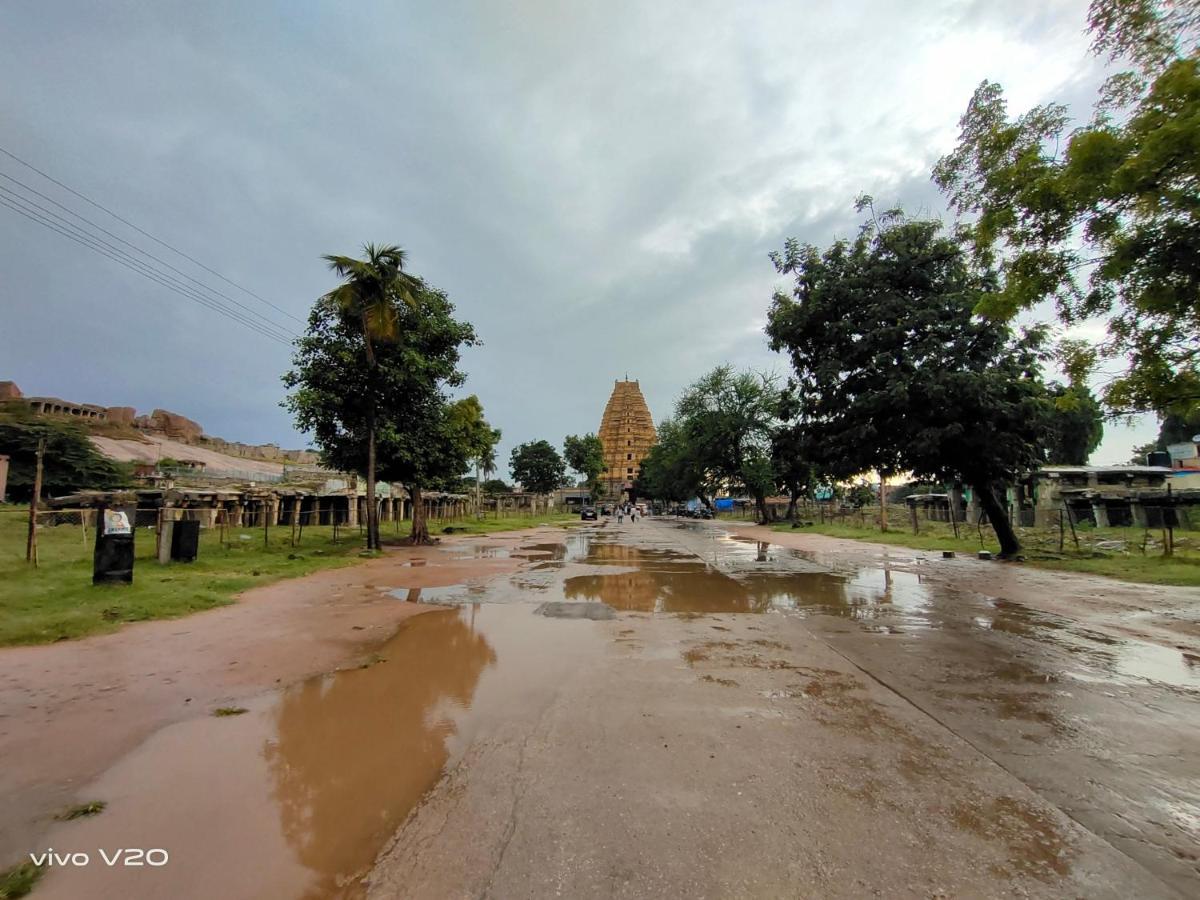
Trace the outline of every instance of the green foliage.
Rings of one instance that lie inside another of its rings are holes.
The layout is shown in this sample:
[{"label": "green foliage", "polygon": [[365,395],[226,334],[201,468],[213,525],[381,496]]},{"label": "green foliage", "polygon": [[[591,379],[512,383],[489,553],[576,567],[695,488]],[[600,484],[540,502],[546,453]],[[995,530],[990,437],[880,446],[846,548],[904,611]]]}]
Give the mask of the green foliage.
[{"label": "green foliage", "polygon": [[[1196,53],[1200,3],[1144,0],[1095,0],[1090,17],[1096,52],[1130,57],[1139,69],[1111,79],[1102,97],[1102,109],[1088,126],[1071,131],[1067,108],[1049,103],[1010,120],[1000,85],[983,82],[961,120],[959,145],[935,166],[934,178],[959,213],[974,218],[960,230],[983,264],[998,264],[999,289],[982,297],[978,311],[1004,319],[1052,297],[1064,324],[1099,315],[1108,319],[1108,338],[1099,349],[1100,357],[1127,363],[1124,373],[1107,386],[1102,400],[1112,412],[1187,411],[1200,407],[1200,207],[1195,198],[1200,171],[1200,61]],[[1113,104],[1123,105],[1121,124],[1115,123],[1108,111]]]},{"label": "green foliage", "polygon": [[679,502],[695,496],[710,497],[720,489],[743,490],[755,498],[761,516],[765,512],[764,498],[775,489],[776,478],[772,463],[772,439],[778,420],[780,394],[772,377],[750,372],[736,373],[730,365],[720,365],[688,387],[678,401],[674,416],[660,425],[657,444],[642,465],[637,491],[655,499]]},{"label": "green foliage", "polygon": [[657,429],[657,440],[642,463],[635,487],[637,495],[670,502],[683,502],[701,494],[709,494],[710,490],[705,484],[705,474],[702,470],[698,459],[691,451],[684,428],[678,419],[670,418],[660,423]]},{"label": "green foliage", "polygon": [[491,495],[512,493],[512,487],[507,483],[500,479],[490,479],[483,482],[482,489],[485,494]]},{"label": "green foliage", "polygon": [[813,461],[830,477],[841,481],[872,470],[889,477],[905,471],[934,480],[962,479],[976,488],[1007,553],[1019,549],[1003,508],[992,492],[993,485],[1037,466],[1051,408],[1039,374],[1039,333],[1015,336],[1005,325],[980,319],[972,313],[993,284],[989,271],[975,267],[958,242],[935,222],[907,220],[895,210],[882,219],[870,218],[853,242],[839,241],[825,251],[791,240],[772,259],[778,272],[794,277],[793,294],[776,293],[766,330],[773,350],[787,352],[795,372],[790,387]]},{"label": "green foliage", "polygon": [[28,895],[44,873],[46,867],[37,865],[31,862],[25,862],[13,866],[0,872],[0,900],[17,900]]},{"label": "green foliage", "polygon": [[566,467],[564,461],[557,451],[547,440],[524,443],[512,450],[510,462],[510,466],[514,479],[520,483],[526,492],[541,494],[548,493],[564,485]]},{"label": "green foliage", "polygon": [[1103,437],[1103,413],[1093,393],[1085,387],[1072,387],[1054,383],[1049,386],[1049,397],[1054,401],[1054,407],[1045,441],[1045,461],[1052,464],[1086,465],[1091,454],[1099,445]]},{"label": "green foliage", "polygon": [[76,422],[34,415],[24,404],[11,403],[0,406],[0,453],[10,456],[8,484],[8,492],[12,500],[26,502],[32,497],[36,466],[36,451],[40,440],[45,438],[46,446],[43,462],[43,496],[58,496],[84,489],[109,489],[127,486],[130,481],[131,467],[117,463],[103,456],[90,441],[84,428]]},{"label": "green foliage", "polygon": [[583,475],[594,500],[599,496],[599,477],[605,470],[603,454],[603,446],[597,435],[590,433],[582,436],[568,435],[564,442],[564,457],[568,467]]}]

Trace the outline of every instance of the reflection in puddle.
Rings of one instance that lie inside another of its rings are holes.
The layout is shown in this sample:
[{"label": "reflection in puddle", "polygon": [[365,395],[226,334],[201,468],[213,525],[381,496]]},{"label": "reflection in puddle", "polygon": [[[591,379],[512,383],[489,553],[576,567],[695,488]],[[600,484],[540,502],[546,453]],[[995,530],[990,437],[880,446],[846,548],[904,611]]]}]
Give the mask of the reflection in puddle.
[{"label": "reflection in puddle", "polygon": [[255,701],[249,714],[225,718],[206,716],[163,729],[88,787],[89,795],[109,800],[104,815],[58,824],[48,839],[54,847],[169,847],[171,865],[154,869],[99,866],[55,868],[38,887],[48,898],[182,896],[361,898],[361,881],[382,847],[424,795],[475,739],[505,727],[528,728],[566,676],[590,653],[602,653],[607,643],[591,622],[562,622],[532,615],[528,606],[474,606],[429,611],[410,619],[360,665],[317,677]]},{"label": "reflection in puddle", "polygon": [[[1063,617],[1031,609],[1022,604],[1002,599],[988,601],[994,612],[990,615],[980,615],[973,618],[974,624],[980,628],[1014,635],[1058,648],[1070,654],[1074,665],[1103,672],[1107,679],[1122,678],[1142,679],[1187,688],[1200,688],[1200,673],[1185,653],[1173,648],[1130,638],[1120,639],[1076,625]],[[1085,672],[1067,671],[1071,677],[1084,681],[1094,680]]]},{"label": "reflection in puddle", "polygon": [[[629,570],[617,573],[585,574],[567,578],[563,588],[568,599],[600,600],[620,610],[671,613],[760,613],[770,609],[806,610],[857,619],[870,619],[888,610],[915,624],[922,624],[930,602],[928,592],[917,575],[867,568],[850,577],[829,572],[801,571],[724,571],[689,555],[666,549],[650,549],[594,540],[582,561],[593,566],[614,565]],[[751,542],[757,559],[759,542]]]},{"label": "reflection in puddle", "polygon": [[469,625],[469,617],[458,611],[435,611],[417,617],[377,651],[381,661],[365,670],[346,671],[308,681],[283,693],[274,714],[275,738],[265,742],[263,752],[270,774],[282,832],[300,862],[317,877],[309,894],[328,897],[345,877],[364,874],[375,854],[441,772],[449,756],[447,738],[456,730],[451,711],[469,708],[481,673],[496,662],[496,655],[486,639]]}]

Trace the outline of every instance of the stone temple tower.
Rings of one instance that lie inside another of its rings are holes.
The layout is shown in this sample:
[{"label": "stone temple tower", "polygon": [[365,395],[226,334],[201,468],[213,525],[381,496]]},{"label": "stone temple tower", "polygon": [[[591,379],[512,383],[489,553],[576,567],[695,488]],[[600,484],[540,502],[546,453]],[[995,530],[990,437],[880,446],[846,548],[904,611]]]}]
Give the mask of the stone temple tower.
[{"label": "stone temple tower", "polygon": [[656,440],[656,433],[652,418],[637,381],[617,380],[604,411],[598,434],[604,450],[604,459],[607,470],[601,477],[605,490],[604,499],[609,501],[618,500],[627,493],[640,471],[641,464]]}]

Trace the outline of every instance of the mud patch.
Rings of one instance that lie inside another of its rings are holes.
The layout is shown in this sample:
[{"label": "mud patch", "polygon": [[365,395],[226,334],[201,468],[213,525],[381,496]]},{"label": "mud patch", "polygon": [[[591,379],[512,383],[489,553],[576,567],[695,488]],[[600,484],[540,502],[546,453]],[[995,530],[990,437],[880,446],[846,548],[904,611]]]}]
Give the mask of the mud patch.
[{"label": "mud patch", "polygon": [[1051,816],[1023,801],[1005,795],[978,805],[957,804],[952,811],[952,819],[959,828],[972,832],[986,840],[1003,842],[1007,847],[1006,865],[992,867],[1000,875],[1025,874],[1048,882],[1069,874],[1076,851],[1066,839]]}]

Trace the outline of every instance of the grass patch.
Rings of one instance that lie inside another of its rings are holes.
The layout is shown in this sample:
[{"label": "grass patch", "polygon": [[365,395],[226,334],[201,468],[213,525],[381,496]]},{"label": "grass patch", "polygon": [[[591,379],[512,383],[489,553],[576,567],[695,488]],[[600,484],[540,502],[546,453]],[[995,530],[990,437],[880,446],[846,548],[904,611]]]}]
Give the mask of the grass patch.
[{"label": "grass patch", "polygon": [[0,872],[0,900],[15,900],[29,894],[44,872],[44,867],[36,865],[31,862],[25,862],[14,866]]},{"label": "grass patch", "polygon": [[25,563],[27,508],[0,505],[0,627],[0,646],[41,644],[115,630],[124,623],[181,616],[231,603],[236,594],[252,587],[356,562],[363,543],[356,531],[341,527],[339,543],[333,544],[331,526],[305,528],[300,546],[292,548],[290,527],[271,527],[269,546],[264,547],[263,530],[233,529],[226,531],[226,545],[221,545],[217,529],[202,529],[197,561],[160,566],[155,559],[155,534],[152,528],[135,529],[136,558],[133,585],[91,585],[94,532],[89,528],[86,545],[79,524],[39,528],[39,568]]},{"label": "grass patch", "polygon": [[56,815],[54,818],[60,821],[68,821],[80,818],[93,816],[98,814],[106,808],[106,801],[94,801],[69,807]]},{"label": "grass patch", "polygon": [[[1077,551],[1069,530],[1065,535],[1062,552],[1058,550],[1059,529],[1020,528],[1018,532],[1027,564],[1039,568],[1104,576],[1137,583],[1183,586],[1200,586],[1200,536],[1197,532],[1176,530],[1174,556],[1162,556],[1159,531],[1130,528],[1096,528],[1077,525],[1080,547]],[[975,526],[959,525],[960,536],[956,538],[949,523],[922,521],[919,535],[897,523],[882,533],[877,526],[818,522],[795,529],[785,522],[771,526],[774,531],[794,533],[813,532],[828,536],[932,551],[951,550],[970,557],[982,548],[998,554],[999,546],[989,526],[982,527],[982,541]]]},{"label": "grass patch", "polygon": [[217,707],[211,714],[216,717],[226,717],[242,715],[248,712],[248,709],[243,707]]}]

